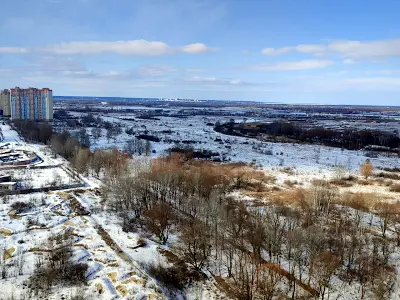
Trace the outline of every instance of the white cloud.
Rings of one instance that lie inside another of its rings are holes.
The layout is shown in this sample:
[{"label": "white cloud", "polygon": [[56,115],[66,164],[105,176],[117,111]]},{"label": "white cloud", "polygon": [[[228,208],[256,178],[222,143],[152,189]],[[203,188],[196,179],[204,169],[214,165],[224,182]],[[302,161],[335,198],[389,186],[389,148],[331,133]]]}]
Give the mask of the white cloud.
[{"label": "white cloud", "polygon": [[351,59],[347,58],[349,59],[344,59],[343,62],[345,64],[353,64],[356,62],[352,59]]},{"label": "white cloud", "polygon": [[326,47],[322,45],[299,45],[294,48],[299,52],[304,53],[322,53],[324,52]]},{"label": "white cloud", "polygon": [[338,41],[334,41],[327,44],[306,44],[295,46],[288,46],[280,48],[266,48],[262,50],[262,53],[266,55],[274,55],[296,51],[302,53],[311,53],[317,55],[319,55],[331,53],[338,54],[342,57],[347,58],[381,58],[400,57],[400,39],[386,39],[388,40],[366,41],[342,40]]},{"label": "white cloud", "polygon": [[63,43],[49,46],[38,49],[39,52],[45,52],[64,55],[81,54],[89,54],[114,53],[123,55],[142,56],[153,56],[169,54],[174,52],[173,48],[162,42],[151,42],[144,40],[136,40],[132,41],[103,42],[96,41],[76,42]]},{"label": "white cloud", "polygon": [[201,43],[191,44],[181,47],[173,47],[163,42],[142,40],[132,40],[130,41],[122,41],[110,42],[94,41],[72,42],[53,45],[37,49],[38,52],[44,52],[62,55],[73,55],[78,54],[87,55],[91,54],[112,53],[131,56],[158,56],[176,53],[177,52],[192,53],[192,54],[208,52],[214,50]]},{"label": "white cloud", "polygon": [[392,40],[371,41],[367,42],[353,41],[337,41],[329,44],[327,48],[331,51],[339,53],[345,57],[358,58],[379,58],[400,57],[400,39],[390,39]]},{"label": "white cloud", "polygon": [[292,47],[284,47],[282,48],[276,48],[278,49],[270,48],[266,48],[262,50],[262,54],[267,55],[277,55],[290,52],[291,50],[292,52]]},{"label": "white cloud", "polygon": [[212,77],[200,77],[194,76],[196,77],[186,78],[184,81],[188,83],[192,83],[204,85],[209,86],[239,86],[254,85],[253,83],[245,82],[241,80],[233,79],[228,79]]},{"label": "white cloud", "polygon": [[169,73],[175,72],[178,70],[177,69],[167,66],[159,65],[161,66],[143,66],[138,69],[138,73],[140,76],[147,77],[159,77],[167,75]]},{"label": "white cloud", "polygon": [[189,53],[194,54],[203,53],[217,50],[218,49],[208,47],[204,44],[200,43],[194,43],[196,44],[191,44],[181,47],[181,49],[180,50],[185,53]]},{"label": "white cloud", "polygon": [[313,69],[324,68],[329,66],[334,63],[333,62],[329,60],[303,60],[299,61],[281,62],[276,63],[254,66],[250,68],[254,70],[278,71],[301,70]]},{"label": "white cloud", "polygon": [[29,51],[29,50],[25,48],[15,47],[0,47],[0,54],[17,54],[28,53]]}]

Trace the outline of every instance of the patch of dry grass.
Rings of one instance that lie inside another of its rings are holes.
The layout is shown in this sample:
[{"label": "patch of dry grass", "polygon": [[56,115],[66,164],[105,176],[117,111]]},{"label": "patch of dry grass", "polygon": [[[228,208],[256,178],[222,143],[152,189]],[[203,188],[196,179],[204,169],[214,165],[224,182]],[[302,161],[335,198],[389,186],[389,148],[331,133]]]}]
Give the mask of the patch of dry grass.
[{"label": "patch of dry grass", "polygon": [[120,283],[123,284],[127,284],[132,283],[140,285],[145,285],[147,282],[147,280],[143,278],[138,278],[137,276],[133,276],[128,279]]},{"label": "patch of dry grass", "polygon": [[104,292],[105,291],[103,286],[102,283],[98,282],[95,284],[96,289],[99,294],[103,294]]},{"label": "patch of dry grass", "polygon": [[116,261],[110,263],[109,264],[108,262],[107,267],[119,267],[120,266],[118,262]]},{"label": "patch of dry grass", "polygon": [[14,233],[9,229],[5,228],[0,228],[0,236],[10,236]]},{"label": "patch of dry grass", "polygon": [[126,286],[124,285],[118,285],[116,288],[116,290],[120,293],[122,297],[124,297],[128,294],[128,290]]},{"label": "patch of dry grass", "polygon": [[117,278],[118,274],[117,272],[111,272],[107,274],[107,277],[110,278],[111,281],[115,284],[117,282]]},{"label": "patch of dry grass", "polygon": [[289,190],[281,190],[270,194],[268,198],[271,202],[277,205],[286,206],[295,206],[300,207],[304,205],[304,203],[308,197],[310,192],[304,189],[300,188],[295,188],[297,189]]},{"label": "patch of dry grass", "polygon": [[4,254],[4,259],[6,260],[12,258],[16,250],[16,248],[12,247],[13,248],[5,249],[3,256]]},{"label": "patch of dry grass", "polygon": [[354,181],[353,180],[341,179],[333,179],[329,181],[329,183],[335,186],[340,187],[352,187],[354,185]]},{"label": "patch of dry grass", "polygon": [[389,190],[392,192],[400,193],[400,184],[395,184],[391,186]]},{"label": "patch of dry grass", "polygon": [[368,212],[375,206],[378,200],[377,194],[373,193],[355,193],[347,192],[349,193],[344,193],[339,200],[339,204],[350,207],[357,210]]}]

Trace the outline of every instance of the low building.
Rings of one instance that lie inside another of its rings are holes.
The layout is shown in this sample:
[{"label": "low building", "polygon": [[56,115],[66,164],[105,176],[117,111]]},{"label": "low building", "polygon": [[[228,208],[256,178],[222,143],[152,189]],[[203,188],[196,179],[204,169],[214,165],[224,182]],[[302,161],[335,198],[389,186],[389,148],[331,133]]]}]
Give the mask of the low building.
[{"label": "low building", "polygon": [[17,189],[17,182],[0,182],[0,191],[13,191]]},{"label": "low building", "polygon": [[11,175],[0,175],[0,183],[6,182],[10,182],[11,180]]}]

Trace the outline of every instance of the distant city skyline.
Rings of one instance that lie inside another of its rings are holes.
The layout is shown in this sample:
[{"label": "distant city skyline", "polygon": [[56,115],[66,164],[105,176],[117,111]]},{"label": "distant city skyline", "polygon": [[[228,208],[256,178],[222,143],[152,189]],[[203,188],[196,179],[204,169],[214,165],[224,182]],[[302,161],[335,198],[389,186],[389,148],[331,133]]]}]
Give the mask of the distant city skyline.
[{"label": "distant city skyline", "polygon": [[2,2],[2,10],[7,12],[0,20],[0,84],[2,88],[9,86],[51,86],[55,94],[70,96],[166,98],[170,97],[225,100],[242,100],[287,103],[369,105],[400,105],[400,20],[397,13],[400,9],[400,2],[391,0],[320,1],[316,0],[167,0],[123,0],[116,2],[97,0],[42,0],[32,1],[16,0]]}]

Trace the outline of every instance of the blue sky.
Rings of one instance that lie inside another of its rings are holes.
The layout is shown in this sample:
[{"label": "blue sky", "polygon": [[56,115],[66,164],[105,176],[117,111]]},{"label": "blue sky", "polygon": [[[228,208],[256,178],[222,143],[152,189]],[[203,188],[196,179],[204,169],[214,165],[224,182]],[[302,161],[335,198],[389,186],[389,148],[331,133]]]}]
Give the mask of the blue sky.
[{"label": "blue sky", "polygon": [[1,11],[6,12],[0,19],[0,88],[36,86],[52,88],[55,95],[80,95],[136,97],[182,97],[204,99],[249,100],[294,103],[400,105],[400,5],[399,0],[208,0],[2,0]]}]

